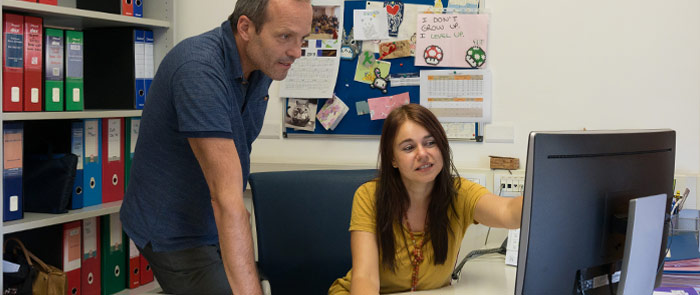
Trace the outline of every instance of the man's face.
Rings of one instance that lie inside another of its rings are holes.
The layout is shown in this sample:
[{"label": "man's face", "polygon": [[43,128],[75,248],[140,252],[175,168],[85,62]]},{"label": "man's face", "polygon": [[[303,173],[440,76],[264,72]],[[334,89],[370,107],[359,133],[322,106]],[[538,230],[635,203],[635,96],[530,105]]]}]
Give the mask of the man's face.
[{"label": "man's face", "polygon": [[301,57],[301,46],[304,38],[309,35],[311,29],[312,15],[311,3],[293,0],[270,0],[266,13],[266,19],[259,33],[252,28],[250,38],[246,51],[254,69],[258,69],[274,80],[283,80],[295,59]]}]

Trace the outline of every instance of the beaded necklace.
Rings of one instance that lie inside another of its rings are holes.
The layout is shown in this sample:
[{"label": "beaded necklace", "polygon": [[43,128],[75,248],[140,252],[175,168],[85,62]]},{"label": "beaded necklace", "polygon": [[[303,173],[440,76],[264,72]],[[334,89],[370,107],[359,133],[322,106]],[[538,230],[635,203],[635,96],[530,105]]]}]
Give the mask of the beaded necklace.
[{"label": "beaded necklace", "polygon": [[406,224],[409,232],[410,238],[414,247],[413,251],[409,252],[410,256],[411,263],[413,267],[412,274],[411,292],[415,291],[417,286],[420,263],[424,260],[423,252],[422,254],[423,239],[417,242],[414,235],[407,217],[406,218]]}]

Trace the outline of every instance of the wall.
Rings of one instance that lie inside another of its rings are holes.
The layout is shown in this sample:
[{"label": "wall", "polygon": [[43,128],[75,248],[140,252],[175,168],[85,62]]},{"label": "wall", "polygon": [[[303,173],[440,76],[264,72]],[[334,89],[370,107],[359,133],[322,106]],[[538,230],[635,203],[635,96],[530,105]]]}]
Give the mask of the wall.
[{"label": "wall", "polygon": [[[700,19],[696,16],[700,8],[700,0],[655,1],[647,0],[591,1],[543,0],[534,5],[527,1],[487,1],[487,8],[491,15],[489,60],[494,82],[493,120],[495,124],[514,127],[514,143],[476,143],[456,142],[452,144],[456,165],[463,168],[488,168],[488,155],[516,156],[525,161],[528,131],[535,130],[648,128],[670,128],[677,131],[676,169],[679,173],[700,174]],[[254,144],[252,160],[259,163],[295,163],[376,164],[378,139],[296,139],[260,139]],[[231,12],[235,2],[219,0],[176,1],[176,41],[208,30],[219,25]],[[269,91],[273,97],[270,101],[265,123],[265,128],[281,128],[283,101],[275,97],[278,88],[276,82]]]}]

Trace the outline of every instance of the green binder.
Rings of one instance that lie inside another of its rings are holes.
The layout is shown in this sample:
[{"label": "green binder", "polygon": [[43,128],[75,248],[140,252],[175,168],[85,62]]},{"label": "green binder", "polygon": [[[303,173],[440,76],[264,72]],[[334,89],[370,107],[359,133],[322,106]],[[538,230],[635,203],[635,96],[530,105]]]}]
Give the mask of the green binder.
[{"label": "green binder", "polygon": [[136,142],[137,141],[140,125],[140,117],[134,117],[132,118],[125,118],[126,125],[125,130],[125,145],[124,149],[126,152],[125,160],[124,181],[124,191],[126,192],[130,176],[130,170],[132,163],[134,155]]},{"label": "green binder", "polygon": [[81,111],[84,109],[83,94],[83,59],[83,32],[66,30],[65,34],[65,107],[66,111]]},{"label": "green binder", "polygon": [[121,223],[117,212],[113,214],[102,216],[100,221],[101,231],[101,295],[107,295],[116,293],[125,289],[126,281],[129,271],[126,265],[126,254]]},{"label": "green binder", "polygon": [[63,98],[64,94],[64,62],[63,58],[64,50],[64,30],[47,28],[44,32],[44,108],[45,111],[64,111],[64,105]]}]

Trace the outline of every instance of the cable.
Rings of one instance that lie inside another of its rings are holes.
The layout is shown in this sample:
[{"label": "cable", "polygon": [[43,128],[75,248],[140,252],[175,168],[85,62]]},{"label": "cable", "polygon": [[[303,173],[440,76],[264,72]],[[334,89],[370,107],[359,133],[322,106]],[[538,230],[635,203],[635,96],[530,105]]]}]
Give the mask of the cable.
[{"label": "cable", "polygon": [[498,253],[496,254],[501,254],[505,255],[506,251],[507,237],[503,242],[501,246],[497,248],[473,250],[465,257],[463,259],[456,267],[452,274],[452,280],[458,280],[462,269],[465,263],[469,260],[473,258],[487,254]]}]

